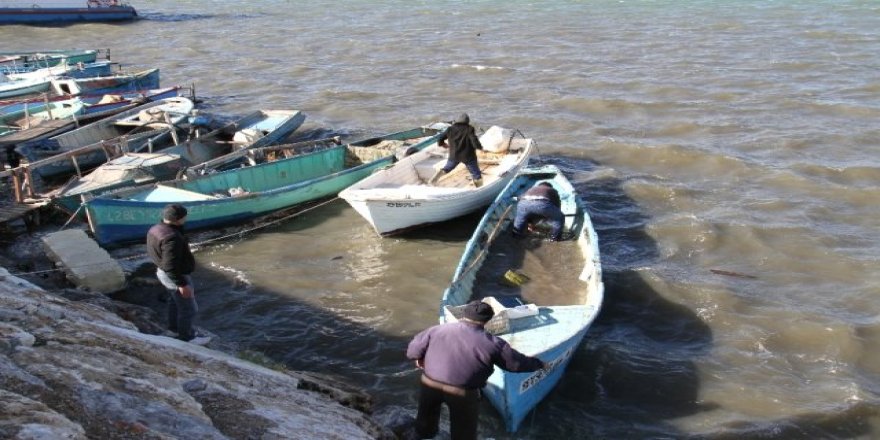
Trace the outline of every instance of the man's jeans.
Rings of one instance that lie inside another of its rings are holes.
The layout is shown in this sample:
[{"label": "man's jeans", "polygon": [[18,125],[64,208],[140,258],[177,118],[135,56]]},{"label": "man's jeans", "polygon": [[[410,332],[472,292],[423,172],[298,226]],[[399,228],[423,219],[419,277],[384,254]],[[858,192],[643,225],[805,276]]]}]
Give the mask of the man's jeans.
[{"label": "man's jeans", "polygon": [[[168,315],[169,329],[178,333],[178,338],[185,341],[189,341],[195,337],[195,332],[193,326],[194,319],[198,311],[198,307],[194,295],[190,298],[185,298],[181,296],[177,286],[163,270],[157,268],[157,277],[162,285],[170,292],[173,301],[168,303]],[[186,283],[195,289],[192,279],[190,275],[185,275]]]},{"label": "man's jeans", "polygon": [[[470,162],[466,162],[464,163],[471,175],[474,180],[478,180],[482,178],[481,171],[479,165],[477,161]],[[448,159],[445,165],[442,169],[448,173],[452,171],[460,162],[456,161],[452,159]]]},{"label": "man's jeans", "polygon": [[536,223],[543,220],[547,222],[552,226],[551,239],[558,241],[562,239],[562,235],[565,217],[561,210],[549,201],[545,200],[533,200],[523,199],[518,202],[516,216],[513,225],[513,231],[516,236],[524,236],[528,223]]}]

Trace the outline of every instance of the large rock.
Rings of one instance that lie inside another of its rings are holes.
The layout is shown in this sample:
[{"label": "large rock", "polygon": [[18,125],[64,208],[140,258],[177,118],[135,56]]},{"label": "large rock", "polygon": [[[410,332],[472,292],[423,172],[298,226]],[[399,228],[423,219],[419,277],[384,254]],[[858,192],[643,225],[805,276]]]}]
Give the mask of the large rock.
[{"label": "large rock", "polygon": [[221,439],[226,438],[299,439],[359,439],[388,438],[394,436],[357,408],[369,407],[369,399],[362,393],[335,386],[324,380],[292,372],[268,369],[222,353],[166,337],[140,333],[135,325],[93,303],[73,301],[53,295],[8,274],[0,267],[0,409],[4,416],[0,424],[0,438],[100,438],[104,439],[153,438]]}]

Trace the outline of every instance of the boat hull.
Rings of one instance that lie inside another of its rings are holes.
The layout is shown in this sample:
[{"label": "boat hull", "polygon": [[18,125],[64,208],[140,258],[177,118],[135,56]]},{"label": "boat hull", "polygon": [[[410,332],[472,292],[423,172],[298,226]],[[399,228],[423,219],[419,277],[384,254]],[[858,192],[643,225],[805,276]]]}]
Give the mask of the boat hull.
[{"label": "boat hull", "polygon": [[45,24],[91,22],[116,22],[131,21],[137,18],[137,11],[132,6],[115,6],[113,7],[91,8],[0,8],[0,24]]},{"label": "boat hull", "polygon": [[445,162],[445,150],[440,147],[434,147],[405,158],[390,169],[382,171],[339,194],[361,215],[366,219],[380,236],[388,236],[398,234],[430,224],[449,220],[478,210],[490,204],[521,168],[527,166],[533,145],[532,140],[524,139],[524,145],[520,153],[513,155],[516,161],[499,176],[485,177],[483,186],[476,188],[469,183],[466,188],[429,185],[424,183],[433,171],[433,167]]},{"label": "boat hull", "polygon": [[[178,183],[172,188],[159,184],[146,191],[117,198],[112,194],[94,198],[84,203],[96,240],[103,245],[112,245],[143,240],[148,229],[160,220],[164,206],[170,203],[180,203],[188,208],[187,229],[201,229],[238,223],[303,203],[337,195],[342,190],[393,162],[395,156],[389,155],[352,167],[346,167],[345,161],[348,146],[344,145],[244,168],[237,168]],[[432,136],[412,148],[422,148],[436,141],[437,130],[427,133],[422,129],[401,132],[412,138]],[[240,196],[216,197],[211,195],[218,191],[239,187],[252,192]],[[407,139],[393,133],[387,139]]]},{"label": "boat hull", "polygon": [[[163,161],[155,166],[145,166],[152,178],[148,180],[142,175],[139,181],[129,180],[102,183],[88,182],[83,179],[74,179],[61,187],[52,202],[69,212],[80,212],[82,196],[92,196],[127,187],[172,179],[185,167],[199,164],[228,153],[231,148],[231,140],[239,130],[261,131],[265,135],[245,145],[236,146],[240,149],[259,148],[280,142],[300,127],[305,120],[305,114],[299,111],[261,110],[248,115],[235,122],[175,147],[168,148],[161,151],[165,156],[176,156],[179,160],[171,161]],[[107,163],[126,162],[123,158],[119,158]]]}]

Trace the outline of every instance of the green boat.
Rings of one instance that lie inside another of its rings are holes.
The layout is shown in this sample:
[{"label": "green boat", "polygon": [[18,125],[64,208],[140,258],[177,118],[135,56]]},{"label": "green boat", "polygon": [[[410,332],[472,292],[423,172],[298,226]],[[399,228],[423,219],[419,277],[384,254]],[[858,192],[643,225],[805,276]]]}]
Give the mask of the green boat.
[{"label": "green boat", "polygon": [[258,110],[211,132],[189,140],[181,144],[154,152],[132,152],[126,153],[103,164],[85,176],[73,178],[49,195],[57,206],[68,212],[80,212],[81,199],[122,188],[173,179],[185,169],[234,152],[267,146],[282,141],[303,124],[306,115],[298,110]]},{"label": "green boat", "polygon": [[85,110],[85,105],[77,97],[69,100],[39,103],[33,103],[25,106],[21,106],[13,111],[7,112],[0,108],[0,136],[9,133],[15,132],[35,126],[46,120],[63,119],[72,118]]},{"label": "green boat", "polygon": [[216,159],[213,165],[238,166],[226,171],[113,192],[84,202],[91,229],[99,243],[106,246],[144,240],[147,230],[160,220],[163,207],[170,203],[180,203],[188,208],[187,228],[191,230],[234,224],[306,202],[332,196],[381,168],[393,163],[399,155],[412,153],[434,144],[448,125],[436,124],[342,145],[328,146],[313,142],[289,146],[276,146],[234,153],[230,157]]},{"label": "green boat", "polygon": [[98,56],[98,50],[68,49],[70,50],[47,50],[36,52],[0,52],[0,71],[19,71],[29,69],[51,67],[61,64],[74,65],[78,63],[92,63],[96,61]]}]

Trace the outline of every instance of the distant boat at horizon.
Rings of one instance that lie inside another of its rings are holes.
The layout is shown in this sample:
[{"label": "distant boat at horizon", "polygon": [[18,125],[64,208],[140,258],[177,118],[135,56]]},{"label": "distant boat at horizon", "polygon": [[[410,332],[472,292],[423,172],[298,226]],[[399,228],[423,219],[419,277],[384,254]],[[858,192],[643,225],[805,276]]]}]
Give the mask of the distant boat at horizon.
[{"label": "distant boat at horizon", "polygon": [[137,18],[137,13],[133,6],[116,0],[19,0],[4,1],[0,0],[0,24],[66,24],[80,22],[111,22],[130,21]]}]

